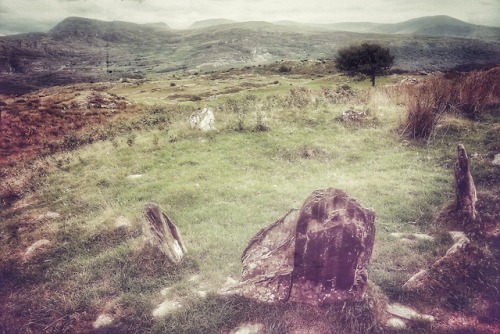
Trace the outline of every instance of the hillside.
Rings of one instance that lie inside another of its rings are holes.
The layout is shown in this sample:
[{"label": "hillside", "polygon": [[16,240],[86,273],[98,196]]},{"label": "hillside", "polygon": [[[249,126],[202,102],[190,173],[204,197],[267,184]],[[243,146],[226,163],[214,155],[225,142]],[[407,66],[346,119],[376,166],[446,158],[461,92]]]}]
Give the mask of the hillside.
[{"label": "hillside", "polygon": [[[442,20],[448,30],[438,29],[436,24],[423,24],[424,19],[391,27],[364,23],[358,25],[343,23],[342,28],[366,32],[333,31],[333,26],[306,26],[289,22],[274,24],[267,22],[231,22],[221,19],[198,23],[200,29],[174,30],[163,24],[137,24],[125,22],[108,22],[72,17],[62,21],[47,33],[37,33],[0,37],[0,93],[17,94],[48,86],[74,82],[108,81],[129,78],[142,78],[152,74],[209,71],[267,64],[282,60],[332,59],[340,47],[363,42],[375,42],[390,48],[396,59],[394,71],[444,71],[456,68],[475,68],[497,63],[500,58],[500,40],[467,39],[442,36],[423,36],[442,31],[459,31],[462,25],[452,20]],[[375,29],[385,29],[383,33],[367,33]]]}]

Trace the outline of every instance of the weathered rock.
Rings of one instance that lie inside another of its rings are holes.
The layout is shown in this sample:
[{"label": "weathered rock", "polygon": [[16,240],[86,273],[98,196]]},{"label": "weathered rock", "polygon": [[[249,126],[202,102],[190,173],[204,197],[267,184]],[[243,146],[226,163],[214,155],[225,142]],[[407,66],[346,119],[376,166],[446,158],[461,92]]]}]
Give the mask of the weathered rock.
[{"label": "weathered rock", "polygon": [[291,210],[282,218],[260,232],[252,239],[242,256],[243,270],[243,283],[236,288],[237,292],[247,297],[270,303],[292,301],[316,305],[329,304],[346,300],[359,300],[363,298],[367,282],[367,268],[372,251],[375,231],[373,211],[362,207],[353,199],[340,190],[331,188],[313,192],[305,202],[301,210]]},{"label": "weathered rock", "polygon": [[455,166],[456,195],[456,208],[458,212],[466,214],[469,219],[474,220],[476,217],[476,205],[477,199],[476,190],[472,176],[469,169],[469,163],[466,151],[463,145],[459,144],[457,148],[458,157]]},{"label": "weathered rock", "polygon": [[202,131],[210,131],[215,130],[215,117],[212,109],[208,108],[203,108],[205,109],[195,111],[190,117],[190,127],[193,129],[197,128]]},{"label": "weathered rock", "polygon": [[264,333],[265,329],[265,328],[264,324],[260,323],[245,323],[241,324],[230,332],[230,334],[259,334]]},{"label": "weathered rock", "polygon": [[386,321],[386,326],[395,329],[405,329],[407,326],[404,320],[401,319],[396,317],[393,317]]},{"label": "weathered rock", "polygon": [[114,319],[113,318],[111,315],[105,314],[100,314],[97,319],[93,322],[93,328],[96,329],[97,329],[108,326],[112,324]]},{"label": "weathered rock", "polygon": [[429,235],[420,233],[407,233],[393,232],[395,233],[390,233],[391,236],[401,240],[402,241],[407,241],[405,240],[412,241],[416,240],[421,241],[433,241],[436,239],[435,238]]},{"label": "weathered rock", "polygon": [[39,240],[34,243],[29,247],[28,247],[23,255],[24,260],[28,260],[35,256],[36,253],[41,249],[51,244],[51,242],[50,241],[46,239],[41,239],[43,240]]},{"label": "weathered rock", "polygon": [[496,165],[500,165],[500,153],[495,155],[493,161],[492,159],[492,164]]},{"label": "weathered rock", "polygon": [[393,303],[395,304],[389,304],[387,307],[387,312],[402,319],[411,320],[419,320],[434,321],[435,319],[433,316],[429,315],[421,314],[415,310],[411,308],[398,303]]},{"label": "weathered rock", "polygon": [[439,277],[435,277],[436,273],[440,273],[443,272],[442,268],[447,268],[443,275],[448,275],[453,272],[453,265],[449,264],[462,263],[467,251],[466,252],[467,247],[470,243],[470,239],[466,237],[464,233],[460,232],[450,232],[455,243],[447,250],[446,254],[434,263],[429,270],[423,269],[411,277],[402,287],[403,289],[412,291],[421,290],[426,290],[435,284],[436,279],[440,279]]},{"label": "weathered rock", "polygon": [[143,213],[143,233],[147,241],[154,247],[158,248],[173,263],[179,263],[187,251],[181,237],[180,233],[175,225],[171,221],[169,217],[165,214],[157,204],[150,203],[145,205]]},{"label": "weathered rock", "polygon": [[345,111],[344,111],[342,115],[342,121],[345,122],[352,122],[361,121],[367,118],[367,114],[364,112],[350,109]]},{"label": "weathered rock", "polygon": [[123,227],[127,227],[131,225],[131,223],[129,219],[127,217],[123,216],[120,216],[115,219],[115,227],[119,228]]},{"label": "weathered rock", "polygon": [[173,300],[165,300],[155,308],[152,312],[153,317],[158,318],[163,317],[181,308],[183,306],[177,301]]},{"label": "weathered rock", "polygon": [[368,277],[367,268],[372,252],[375,234],[375,228],[374,223],[375,215],[373,211],[362,207],[353,199],[349,197],[341,190],[331,188],[326,190],[315,191],[308,198],[300,211],[297,222],[293,280],[291,295],[291,299],[299,302],[303,302],[314,305],[321,305],[346,300],[361,300],[365,294]]}]

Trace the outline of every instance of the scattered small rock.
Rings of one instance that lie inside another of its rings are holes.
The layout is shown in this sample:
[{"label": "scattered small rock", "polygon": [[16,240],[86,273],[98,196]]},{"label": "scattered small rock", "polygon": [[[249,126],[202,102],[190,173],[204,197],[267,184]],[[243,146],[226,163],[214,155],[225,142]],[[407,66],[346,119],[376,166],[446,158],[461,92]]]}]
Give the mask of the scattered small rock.
[{"label": "scattered small rock", "polygon": [[343,112],[342,117],[342,121],[347,122],[359,121],[364,120],[367,116],[366,112],[358,111],[350,109]]},{"label": "scattered small rock", "polygon": [[410,320],[422,320],[433,321],[435,320],[433,316],[429,315],[420,314],[415,310],[411,308],[398,303],[393,303],[395,304],[389,304],[387,307],[387,312],[393,315],[403,319]]},{"label": "scattered small rock", "polygon": [[51,242],[50,241],[46,239],[41,239],[43,240],[39,240],[34,243],[29,247],[27,249],[24,254],[24,257],[26,260],[29,259],[34,256],[34,253],[41,248],[45,246],[50,245]]},{"label": "scattered small rock", "polygon": [[199,275],[193,275],[187,280],[190,282],[195,282],[199,280]]},{"label": "scattered small rock", "polygon": [[205,298],[207,296],[207,292],[202,290],[198,290],[197,292],[196,290],[196,294],[201,298]]},{"label": "scattered small rock", "polygon": [[392,317],[386,322],[386,326],[391,328],[398,329],[405,329],[407,326],[404,320],[400,319],[401,318]]},{"label": "scattered small rock", "polygon": [[493,160],[492,163],[492,164],[496,165],[500,165],[500,153],[495,155]]},{"label": "scattered small rock", "polygon": [[129,175],[128,174],[127,179],[138,179],[144,176],[141,174],[131,174],[133,175]]},{"label": "scattered small rock", "polygon": [[433,241],[436,239],[435,238],[429,235],[420,233],[405,233],[395,232],[390,234],[391,236],[399,239],[402,241],[411,241],[415,240],[428,241]]},{"label": "scattered small rock", "polygon": [[111,325],[114,319],[113,318],[113,317],[107,314],[102,314],[98,316],[98,317],[93,323],[93,328],[96,329],[104,327]]},{"label": "scattered small rock", "polygon": [[461,231],[449,231],[449,233],[454,242],[455,243],[456,243],[465,238],[467,238],[465,233]]},{"label": "scattered small rock", "polygon": [[117,227],[117,228],[130,226],[131,223],[129,219],[124,216],[120,216],[115,219],[115,227]]},{"label": "scattered small rock", "polygon": [[175,301],[166,300],[163,302],[154,309],[152,313],[153,317],[157,318],[159,317],[163,317],[172,312],[182,307],[182,306],[179,302]]},{"label": "scattered small rock", "polygon": [[230,334],[260,334],[264,333],[265,328],[264,324],[260,323],[245,323],[241,324],[236,328],[231,331]]},{"label": "scattered small rock", "polygon": [[48,211],[44,216],[45,218],[50,219],[56,219],[60,217],[60,214],[58,212]]}]

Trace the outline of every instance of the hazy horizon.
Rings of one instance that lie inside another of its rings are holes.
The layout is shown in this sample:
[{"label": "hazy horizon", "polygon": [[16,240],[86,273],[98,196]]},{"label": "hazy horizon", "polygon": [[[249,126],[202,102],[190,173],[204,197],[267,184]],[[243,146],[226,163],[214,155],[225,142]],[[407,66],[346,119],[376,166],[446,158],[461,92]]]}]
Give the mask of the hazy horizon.
[{"label": "hazy horizon", "polygon": [[500,0],[484,0],[472,3],[468,1],[456,0],[444,0],[437,2],[433,0],[422,0],[418,3],[412,0],[378,0],[368,1],[360,0],[342,1],[310,0],[306,2],[295,0],[280,0],[269,2],[262,0],[245,1],[241,0],[187,0],[181,3],[167,3],[162,0],[18,0],[14,1],[0,0],[0,35],[8,35],[29,32],[45,32],[67,17],[75,16],[106,21],[123,21],[135,23],[165,23],[175,29],[183,29],[198,21],[222,18],[240,22],[249,21],[293,21],[305,23],[371,22],[376,23],[397,23],[424,16],[446,15],[468,23],[490,26],[500,26]]}]

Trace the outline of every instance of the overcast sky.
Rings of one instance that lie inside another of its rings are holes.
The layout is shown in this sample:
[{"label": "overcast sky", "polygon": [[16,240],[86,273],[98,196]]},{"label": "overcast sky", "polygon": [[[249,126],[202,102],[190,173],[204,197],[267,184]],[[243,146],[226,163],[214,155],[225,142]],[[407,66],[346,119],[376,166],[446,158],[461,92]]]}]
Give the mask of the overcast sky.
[{"label": "overcast sky", "polygon": [[307,23],[360,22],[395,23],[422,16],[441,15],[448,15],[469,23],[496,26],[500,26],[500,0],[0,0],[0,35],[4,35],[32,31],[46,31],[66,17],[77,16],[110,21],[118,20],[139,23],[150,23],[163,22],[174,28],[186,28],[195,21],[213,18],[225,18],[240,21],[262,20],[271,22],[282,20],[289,20]]}]

